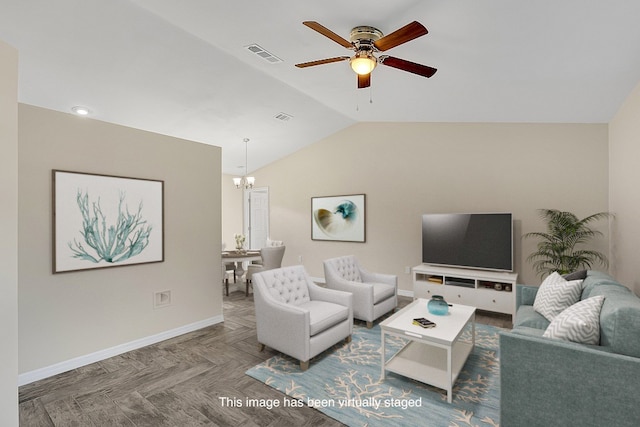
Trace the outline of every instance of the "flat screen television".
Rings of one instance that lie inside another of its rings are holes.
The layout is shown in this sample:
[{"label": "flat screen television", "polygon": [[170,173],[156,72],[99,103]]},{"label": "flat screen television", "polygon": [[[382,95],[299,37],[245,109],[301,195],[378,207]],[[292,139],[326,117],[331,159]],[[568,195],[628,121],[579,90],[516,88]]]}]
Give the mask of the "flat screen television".
[{"label": "flat screen television", "polygon": [[422,218],[422,262],[428,264],[501,271],[513,271],[513,225],[511,213],[448,213],[446,214],[424,214]]}]

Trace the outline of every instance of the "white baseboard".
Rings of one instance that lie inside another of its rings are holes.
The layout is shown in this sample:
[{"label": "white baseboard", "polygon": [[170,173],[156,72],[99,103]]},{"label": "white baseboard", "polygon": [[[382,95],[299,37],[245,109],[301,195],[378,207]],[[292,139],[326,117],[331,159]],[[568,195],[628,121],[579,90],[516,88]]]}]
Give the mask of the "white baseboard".
[{"label": "white baseboard", "polygon": [[409,297],[413,298],[414,296],[414,292],[410,290],[403,290],[399,289],[398,291],[398,295],[401,296]]},{"label": "white baseboard", "polygon": [[23,373],[18,376],[18,386],[20,386],[64,372],[71,370],[93,363],[130,351],[150,345],[206,327],[223,322],[224,318],[222,314],[214,317],[180,327],[136,340],[65,361],[46,367]]}]

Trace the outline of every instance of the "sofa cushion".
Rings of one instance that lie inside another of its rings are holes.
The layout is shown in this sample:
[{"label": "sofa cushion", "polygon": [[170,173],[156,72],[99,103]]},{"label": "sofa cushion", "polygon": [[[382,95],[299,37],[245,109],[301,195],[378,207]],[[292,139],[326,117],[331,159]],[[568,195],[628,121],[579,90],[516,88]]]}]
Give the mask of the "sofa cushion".
[{"label": "sofa cushion", "polygon": [[528,305],[524,305],[519,307],[516,315],[514,321],[513,329],[522,327],[533,328],[541,330],[541,335],[548,326],[550,322],[543,316],[539,313],[534,310],[533,306]]},{"label": "sofa cushion", "polygon": [[344,306],[328,302],[316,300],[312,300],[297,305],[298,307],[308,310],[310,315],[310,336],[314,336],[347,319],[349,315],[349,307]]},{"label": "sofa cushion", "polygon": [[542,336],[545,331],[545,329],[533,328],[531,327],[522,326],[515,328],[513,330],[509,331],[514,334],[535,337],[542,337]]},{"label": "sofa cushion", "polygon": [[584,344],[598,345],[600,341],[600,313],[605,297],[601,295],[582,300],[571,306],[555,317],[544,333],[542,337],[554,338]]},{"label": "sofa cushion", "polygon": [[533,305],[535,310],[544,316],[547,320],[552,321],[559,314],[567,308],[579,301],[582,293],[582,280],[567,281],[556,272],[554,272],[542,282],[538,291]]},{"label": "sofa cushion", "polygon": [[528,286],[521,286],[520,289],[521,294],[520,297],[520,305],[529,305],[533,306],[537,293],[539,289],[538,287]]},{"label": "sofa cushion", "polygon": [[615,293],[607,294],[600,315],[601,345],[606,346],[610,346],[614,352],[625,355],[636,357],[640,357],[640,299],[630,292],[626,295]]},{"label": "sofa cushion", "polygon": [[599,293],[594,293],[594,291],[602,286],[608,285],[610,289],[630,293],[629,290],[618,282],[612,277],[606,273],[594,270],[589,270],[583,284],[583,289],[581,299],[585,299],[602,293],[602,288]]},{"label": "sofa cushion", "polygon": [[395,295],[395,286],[390,285],[382,283],[370,283],[373,287],[373,303],[376,304],[389,298]]}]

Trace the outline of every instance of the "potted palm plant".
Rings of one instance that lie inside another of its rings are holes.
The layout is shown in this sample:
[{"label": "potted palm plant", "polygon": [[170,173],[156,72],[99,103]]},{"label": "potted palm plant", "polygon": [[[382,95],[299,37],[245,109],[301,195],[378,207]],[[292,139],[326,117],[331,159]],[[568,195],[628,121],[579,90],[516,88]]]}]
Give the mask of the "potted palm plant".
[{"label": "potted palm plant", "polygon": [[555,271],[561,274],[566,274],[580,269],[591,268],[594,263],[598,262],[606,268],[609,264],[606,256],[600,252],[579,247],[589,242],[592,238],[603,235],[600,231],[592,229],[589,225],[595,221],[612,216],[607,212],[600,212],[580,219],[572,213],[551,209],[539,209],[540,213],[547,226],[546,232],[532,232],[524,234],[524,238],[538,238],[537,250],[527,257],[527,261],[532,262],[534,268],[542,277]]}]

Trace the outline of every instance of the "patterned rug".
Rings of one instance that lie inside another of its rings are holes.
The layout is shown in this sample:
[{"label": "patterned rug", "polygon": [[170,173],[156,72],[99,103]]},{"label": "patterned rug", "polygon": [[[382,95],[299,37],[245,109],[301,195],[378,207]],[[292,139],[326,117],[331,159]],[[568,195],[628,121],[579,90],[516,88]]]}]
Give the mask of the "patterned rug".
[{"label": "patterned rug", "polygon": [[[298,399],[346,425],[356,427],[423,426],[432,427],[499,426],[499,398],[498,327],[476,324],[476,344],[455,384],[452,405],[447,402],[446,391],[388,372],[384,381],[381,381],[380,330],[377,325],[370,330],[355,324],[351,343],[337,345],[311,360],[309,370],[300,372],[298,362],[285,355],[275,356],[247,371],[246,374],[284,393],[280,406],[292,406],[293,399]],[[405,344],[403,339],[386,336],[387,360]]]}]

